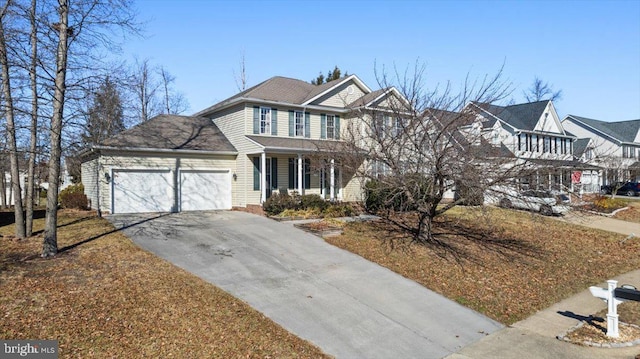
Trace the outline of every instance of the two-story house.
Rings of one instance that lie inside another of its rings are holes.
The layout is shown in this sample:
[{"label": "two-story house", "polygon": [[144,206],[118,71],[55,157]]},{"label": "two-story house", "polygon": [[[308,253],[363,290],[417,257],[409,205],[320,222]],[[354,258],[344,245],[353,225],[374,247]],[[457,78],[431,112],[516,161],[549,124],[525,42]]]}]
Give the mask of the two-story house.
[{"label": "two-story house", "polygon": [[[297,192],[301,194],[317,194],[329,200],[353,201],[362,199],[361,183],[354,174],[344,170],[338,161],[329,155],[342,144],[341,135],[361,117],[349,116],[359,110],[384,105],[387,97],[399,95],[394,89],[372,91],[355,74],[320,85],[315,85],[299,80],[276,76],[190,116],[160,116],[121,133],[83,152],[82,180],[93,207],[114,213],[178,211],[202,209],[222,209],[260,205],[274,192]],[[312,161],[317,153],[324,153],[323,159]]]},{"label": "two-story house", "polygon": [[602,181],[606,184],[617,181],[634,180],[640,180],[640,119],[627,121],[613,122],[607,122],[568,114],[562,122],[563,126],[580,138],[584,138],[585,146],[583,156],[585,160],[604,169]]},{"label": "two-story house", "polygon": [[467,105],[466,110],[477,114],[475,122],[468,126],[467,131],[481,131],[483,137],[490,145],[502,148],[509,151],[511,156],[518,160],[526,161],[535,165],[531,175],[517,179],[519,185],[532,188],[563,190],[575,190],[574,186],[580,184],[578,172],[597,170],[597,168],[578,161],[574,157],[574,144],[577,138],[564,127],[558,116],[552,101],[540,101],[536,102],[503,106],[473,102]]}]

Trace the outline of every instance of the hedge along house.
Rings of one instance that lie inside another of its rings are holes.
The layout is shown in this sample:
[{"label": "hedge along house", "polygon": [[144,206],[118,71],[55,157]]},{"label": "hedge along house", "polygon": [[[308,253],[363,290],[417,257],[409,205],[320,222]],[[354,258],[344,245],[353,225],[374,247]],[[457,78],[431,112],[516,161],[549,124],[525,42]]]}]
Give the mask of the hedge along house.
[{"label": "hedge along house", "polygon": [[[328,200],[358,201],[362,199],[361,181],[342,167],[337,159],[330,156],[342,142],[341,138],[347,127],[362,118],[352,116],[358,108],[376,103],[382,103],[388,91],[372,91],[354,74],[320,85],[314,85],[300,80],[282,77],[274,77],[195,114],[211,119],[238,151],[236,164],[237,174],[237,190],[233,199],[233,206],[259,205],[276,192],[308,194],[317,194]],[[323,157],[322,163],[314,163],[314,157]]]},{"label": "hedge along house", "polygon": [[172,212],[195,210],[230,209],[232,205],[232,198],[237,188],[234,179],[236,175],[236,157],[238,152],[217,127],[208,118],[171,115],[161,115],[110,138],[80,153],[82,164],[82,182],[92,208],[111,213]]}]

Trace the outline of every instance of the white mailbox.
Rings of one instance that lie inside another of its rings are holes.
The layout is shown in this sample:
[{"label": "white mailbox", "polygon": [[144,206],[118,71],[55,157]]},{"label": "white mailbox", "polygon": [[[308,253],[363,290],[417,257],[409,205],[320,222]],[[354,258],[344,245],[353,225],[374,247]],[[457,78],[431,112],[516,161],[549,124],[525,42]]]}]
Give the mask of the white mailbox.
[{"label": "white mailbox", "polygon": [[616,280],[607,280],[608,288],[602,288],[593,286],[589,288],[592,295],[603,300],[608,303],[607,324],[607,336],[615,338],[619,337],[617,306],[623,302],[628,300],[639,301],[640,297],[640,292],[634,289],[624,288],[616,288],[617,284]]}]

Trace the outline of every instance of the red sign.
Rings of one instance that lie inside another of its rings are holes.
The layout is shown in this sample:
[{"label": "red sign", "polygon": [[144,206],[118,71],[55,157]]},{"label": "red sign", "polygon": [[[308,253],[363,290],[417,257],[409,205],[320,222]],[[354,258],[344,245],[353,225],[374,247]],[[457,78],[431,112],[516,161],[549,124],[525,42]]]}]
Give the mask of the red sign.
[{"label": "red sign", "polygon": [[577,184],[581,182],[581,178],[582,172],[580,171],[574,171],[571,176],[572,182],[573,184]]}]

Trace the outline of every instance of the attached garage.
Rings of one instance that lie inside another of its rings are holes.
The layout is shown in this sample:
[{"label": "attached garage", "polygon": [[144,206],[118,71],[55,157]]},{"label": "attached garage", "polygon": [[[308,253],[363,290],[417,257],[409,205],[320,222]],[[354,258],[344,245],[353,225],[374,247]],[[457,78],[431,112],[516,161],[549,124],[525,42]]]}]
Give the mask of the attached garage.
[{"label": "attached garage", "polygon": [[114,169],[112,172],[112,213],[166,212],[171,212],[174,204],[173,181],[171,171],[167,170],[138,170]]},{"label": "attached garage", "polygon": [[112,213],[174,212],[185,211],[231,209],[235,179],[237,150],[209,119],[198,117],[162,115],[123,132],[82,153],[82,180],[92,208]]},{"label": "attached garage", "polygon": [[180,172],[180,211],[207,210],[230,209],[232,205],[231,175],[229,171],[219,170],[206,171],[200,170],[188,170]]}]

